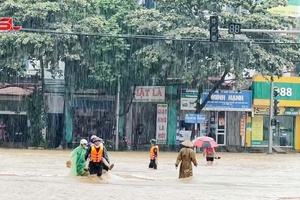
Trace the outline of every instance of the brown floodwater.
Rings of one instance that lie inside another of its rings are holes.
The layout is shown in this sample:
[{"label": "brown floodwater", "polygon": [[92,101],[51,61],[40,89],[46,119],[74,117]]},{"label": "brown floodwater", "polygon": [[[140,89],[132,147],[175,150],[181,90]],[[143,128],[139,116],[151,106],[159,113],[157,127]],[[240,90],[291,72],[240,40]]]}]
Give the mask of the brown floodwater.
[{"label": "brown floodwater", "polygon": [[96,177],[68,177],[69,170],[65,164],[71,151],[47,150],[34,150],[0,149],[0,200],[75,200],[96,199],[139,200],[162,199],[166,200],[205,199],[247,200],[256,199],[300,199],[300,154],[272,154],[274,155],[239,153],[219,153],[221,160],[216,160],[214,166],[207,166],[204,158],[201,153],[197,153],[198,167],[194,169],[194,177],[186,179],[178,179],[178,169],[176,170],[174,164],[178,153],[167,153],[161,152],[157,170],[148,169],[149,156],[148,152],[110,152],[109,156],[115,167],[112,171],[104,174],[101,181]]}]

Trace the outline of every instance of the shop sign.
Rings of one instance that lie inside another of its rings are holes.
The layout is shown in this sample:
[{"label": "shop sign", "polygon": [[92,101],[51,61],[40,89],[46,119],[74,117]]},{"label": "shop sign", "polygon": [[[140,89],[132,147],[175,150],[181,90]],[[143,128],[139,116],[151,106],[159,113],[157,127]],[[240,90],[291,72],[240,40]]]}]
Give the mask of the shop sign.
[{"label": "shop sign", "polygon": [[[207,110],[214,111],[214,110],[219,111],[217,110],[224,111],[252,111],[252,92],[250,91],[228,91],[225,90],[221,91],[217,91],[211,96],[211,100],[207,102],[203,110]],[[202,95],[202,100],[204,100],[208,97],[209,90],[206,90]]]},{"label": "shop sign", "polygon": [[189,123],[194,124],[198,123],[199,124],[204,124],[206,121],[206,115],[204,114],[186,114],[185,117],[185,123]]},{"label": "shop sign", "polygon": [[[278,115],[291,115],[295,116],[299,115],[299,108],[287,107],[279,107],[278,110]],[[269,115],[269,107],[262,107],[256,106],[254,107],[253,108],[253,113],[256,115]]]},{"label": "shop sign", "polygon": [[0,17],[0,32],[5,31],[3,32],[10,31],[19,31],[21,28],[21,26],[14,26],[13,22],[13,18],[9,17],[10,18],[5,17],[7,18],[3,17],[5,18]]},{"label": "shop sign", "polygon": [[243,136],[244,136],[246,132],[245,127],[246,129],[245,124],[245,117],[242,117],[240,121],[240,135]]},{"label": "shop sign", "polygon": [[180,109],[182,110],[186,110],[195,111],[196,109],[196,103],[198,95],[198,91],[194,90],[190,91],[192,90],[185,90],[185,91],[181,93]]},{"label": "shop sign", "polygon": [[251,145],[254,146],[258,145],[262,145],[263,141],[263,125],[264,119],[263,121],[263,116],[256,116],[252,118],[252,128],[251,141]]},{"label": "shop sign", "polygon": [[269,112],[269,107],[253,107],[253,113],[256,115],[269,115],[270,111]]},{"label": "shop sign", "polygon": [[299,115],[299,108],[286,107],[284,110],[284,115]]},{"label": "shop sign", "polygon": [[156,139],[158,144],[166,144],[167,136],[167,131],[168,113],[168,105],[166,104],[157,104],[157,112],[156,129]]},{"label": "shop sign", "polygon": [[165,87],[163,86],[137,86],[135,90],[135,94],[134,101],[137,102],[164,102],[165,100]]},{"label": "shop sign", "polygon": [[[279,102],[279,106],[289,107],[290,106],[296,107],[300,107],[300,93],[297,91],[300,91],[300,77],[282,77],[280,79],[276,78],[275,77],[274,84],[274,88],[278,88],[279,90],[279,94],[276,98]],[[261,76],[257,76],[253,78],[253,105],[266,105],[266,106],[270,105],[270,85],[268,81],[266,80]]]}]

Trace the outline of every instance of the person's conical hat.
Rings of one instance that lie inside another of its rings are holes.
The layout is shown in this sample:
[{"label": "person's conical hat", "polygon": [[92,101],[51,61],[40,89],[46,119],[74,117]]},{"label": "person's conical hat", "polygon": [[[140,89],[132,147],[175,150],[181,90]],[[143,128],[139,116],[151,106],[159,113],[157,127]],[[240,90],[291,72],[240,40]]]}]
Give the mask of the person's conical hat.
[{"label": "person's conical hat", "polygon": [[182,145],[188,147],[193,147],[194,146],[192,142],[189,140],[184,140],[186,141],[182,142]]}]

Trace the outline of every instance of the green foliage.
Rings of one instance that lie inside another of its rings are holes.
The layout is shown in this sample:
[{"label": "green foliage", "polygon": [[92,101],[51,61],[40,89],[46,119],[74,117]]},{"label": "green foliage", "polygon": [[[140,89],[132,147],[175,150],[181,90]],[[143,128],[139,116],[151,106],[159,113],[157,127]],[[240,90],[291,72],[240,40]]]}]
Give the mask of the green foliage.
[{"label": "green foliage", "polygon": [[[216,14],[220,16],[220,28],[227,28],[230,22],[240,22],[244,28],[254,29],[286,29],[295,25],[292,19],[270,14],[267,9],[281,5],[288,5],[286,0],[271,0],[263,1],[243,0],[167,0],[157,1],[157,9],[136,8],[136,0],[68,0],[64,1],[20,0],[1,0],[2,5],[0,9],[0,16],[10,16],[14,18],[14,23],[24,28],[49,29],[53,31],[110,34],[130,34],[162,36],[168,38],[164,40],[152,38],[144,39],[128,39],[76,34],[46,34],[23,32],[16,34],[0,34],[0,68],[8,67],[16,71],[21,70],[25,60],[35,58],[41,60],[45,66],[50,66],[47,70],[54,74],[58,72],[58,60],[65,61],[69,77],[74,75],[75,88],[84,87],[89,76],[100,82],[113,82],[120,76],[128,82],[140,82],[137,84],[149,84],[154,76],[158,80],[158,84],[164,84],[168,78],[178,78],[189,84],[196,85],[202,85],[209,84],[208,77],[221,75],[225,71],[235,74],[240,80],[245,69],[255,69],[265,74],[277,71],[291,70],[294,66],[293,61],[298,60],[300,55],[298,44],[288,45],[282,43],[298,42],[298,39],[289,35],[258,33],[249,33],[233,36],[223,32],[219,43],[212,43],[208,42],[209,15]],[[131,85],[121,84],[125,88]]]},{"label": "green foliage", "polygon": [[38,147],[44,143],[44,139],[42,133],[42,129],[45,128],[46,124],[46,116],[44,100],[43,94],[41,90],[36,87],[35,86],[33,93],[26,98],[27,104],[27,110],[28,118],[30,121],[30,130],[29,128],[30,133],[31,145],[35,146],[33,147]]},{"label": "green foliage", "polygon": [[[90,75],[101,81],[114,81],[121,74],[127,55],[128,46],[122,39],[76,35],[55,35],[25,32],[17,34],[0,34],[0,57],[2,57],[0,66],[8,66],[15,69],[23,68],[25,59],[32,58],[44,61],[45,66],[51,66],[47,70],[54,74],[58,72],[58,60],[66,61],[66,67],[74,61],[78,61],[72,71],[77,70],[74,72],[80,76],[77,80],[77,86],[85,84],[82,81]],[[40,29],[49,29],[54,31],[111,34],[115,34],[123,32],[121,28],[122,20],[127,13],[135,7],[135,0],[128,0],[124,1],[118,0],[111,1],[95,0],[84,0],[76,1],[70,0],[55,2],[53,1],[12,0],[8,1],[1,1],[0,16],[9,16],[14,18],[14,24],[22,25],[23,29],[29,28]]]},{"label": "green foliage", "polygon": [[[254,3],[250,0],[241,1],[237,0],[165,0],[161,1],[157,1],[157,10],[138,9],[126,17],[124,22],[131,34],[136,34],[155,35],[164,36],[177,39],[175,40],[153,40],[139,47],[137,51],[133,54],[134,63],[139,67],[137,71],[141,74],[146,74],[150,77],[159,77],[162,82],[167,77],[178,78],[190,84],[197,85],[204,85],[209,84],[208,77],[215,76],[220,77],[225,70],[236,75],[237,80],[242,80],[245,69],[255,69],[264,74],[279,72],[290,71],[294,66],[293,60],[299,60],[299,44],[289,44],[298,41],[298,38],[282,34],[254,33],[248,33],[233,36],[226,33],[222,32],[220,42],[216,43],[212,43],[207,40],[209,33],[209,15],[216,14],[220,16],[220,28],[228,28],[229,23],[234,22],[241,23],[243,28],[250,29],[288,29],[295,25],[295,20],[288,18],[271,14],[266,10],[280,5],[287,5],[287,1],[283,0],[279,1],[267,1]],[[226,12],[223,8],[227,8]]]}]

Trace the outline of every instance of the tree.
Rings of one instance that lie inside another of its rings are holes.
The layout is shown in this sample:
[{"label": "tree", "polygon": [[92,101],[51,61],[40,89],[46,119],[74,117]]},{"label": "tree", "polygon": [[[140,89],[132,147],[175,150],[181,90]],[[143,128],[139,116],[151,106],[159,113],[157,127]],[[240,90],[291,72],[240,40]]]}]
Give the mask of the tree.
[{"label": "tree", "polygon": [[[106,0],[102,1],[84,0],[77,1],[69,0],[57,2],[52,1],[14,0],[9,1],[1,1],[0,16],[9,16],[13,18],[15,24],[22,25],[23,31],[17,34],[2,34],[0,37],[0,55],[1,59],[0,68],[8,68],[18,70],[23,68],[25,59],[34,59],[40,61],[41,65],[41,79],[43,82],[43,70],[46,69],[54,74],[59,72],[58,61],[65,61],[65,82],[66,86],[65,99],[65,127],[67,127],[67,140],[71,141],[72,125],[69,119],[72,118],[72,108],[73,96],[75,89],[85,88],[88,83],[88,77],[91,76],[99,82],[105,82],[111,86],[121,74],[126,75],[123,69],[126,63],[128,46],[123,39],[104,37],[101,35],[122,33],[121,22],[127,12],[134,8],[136,2],[132,0],[123,1],[119,0],[110,1]],[[79,34],[43,34],[43,29],[50,30],[54,32],[73,32]],[[40,29],[40,32],[36,32],[35,29]]]},{"label": "tree", "polygon": [[[263,74],[274,73],[281,74],[284,69],[293,68],[293,60],[299,60],[298,43],[291,45],[283,44],[298,41],[289,35],[254,33],[249,33],[233,36],[222,32],[218,43],[211,43],[208,39],[208,15],[220,15],[220,26],[227,29],[229,22],[241,22],[244,28],[279,29],[288,28],[294,24],[292,20],[268,13],[266,9],[281,5],[287,5],[285,0],[276,1],[270,0],[259,3],[248,0],[241,1],[237,0],[169,0],[157,1],[157,9],[150,9],[136,8],[136,0],[81,0],[77,1],[67,0],[58,2],[37,0],[0,0],[0,16],[9,16],[13,17],[15,25],[22,25],[24,30],[17,34],[0,34],[0,69],[8,69],[18,72],[23,68],[25,59],[38,59],[41,63],[41,81],[45,69],[50,71],[54,74],[59,72],[57,64],[59,60],[64,61],[66,65],[65,72],[66,91],[65,96],[65,127],[73,127],[66,119],[71,119],[73,96],[75,89],[86,88],[92,75],[96,87],[104,83],[110,87],[115,88],[117,78],[121,76],[123,91],[129,96],[128,88],[135,84],[150,84],[156,79],[158,84],[166,84],[169,78],[176,78],[191,86],[199,88],[197,111],[199,114],[211,95],[225,79],[229,73],[235,74],[237,81],[243,80],[244,69],[255,69]],[[207,100],[200,105],[199,101],[201,92],[207,88],[212,88]],[[112,37],[112,34],[136,34],[140,36],[129,36],[125,39],[120,37]],[[213,76],[221,77],[219,82],[214,85],[208,79]],[[43,34],[43,29],[52,30],[53,34]],[[72,128],[67,130],[69,142]],[[31,29],[42,29],[39,33]],[[223,10],[226,6],[231,12]]]},{"label": "tree", "polygon": [[[131,34],[140,34],[152,36],[163,36],[167,38],[166,40],[159,39],[146,43],[134,53],[134,60],[138,65],[141,74],[150,74],[150,77],[159,77],[161,82],[166,80],[167,77],[178,78],[194,87],[198,85],[199,91],[197,109],[197,113],[200,113],[202,109],[215,91],[224,81],[228,73],[235,74],[237,81],[242,81],[246,69],[253,69],[264,74],[277,73],[279,76],[285,70],[289,70],[294,67],[293,61],[299,57],[299,44],[284,44],[299,40],[289,35],[261,33],[246,33],[234,36],[221,32],[219,43],[212,43],[207,40],[209,33],[209,15],[216,15],[220,16],[220,28],[228,28],[228,24],[232,22],[237,22],[242,24],[243,28],[250,29],[285,29],[294,26],[293,20],[268,13],[267,9],[281,5],[287,5],[287,1],[283,0],[279,1],[273,1],[255,2],[248,0],[243,1],[235,0],[182,0],[178,1],[170,0],[163,1],[157,1],[157,8],[151,10],[143,9],[139,9],[127,16],[125,23]],[[211,88],[208,98],[199,105],[199,99],[203,89],[209,87]],[[207,78],[217,76],[221,77],[219,81],[213,86]],[[230,12],[223,9],[227,7]]]},{"label": "tree", "polygon": [[44,109],[45,109],[45,106],[43,98],[43,94],[41,90],[41,89],[36,86],[34,87],[33,93],[26,98],[27,103],[28,117],[28,118],[30,122],[30,129],[29,127],[31,145],[35,146],[33,147],[38,147],[43,144],[44,140],[42,133],[42,129],[46,127],[46,117]]}]

